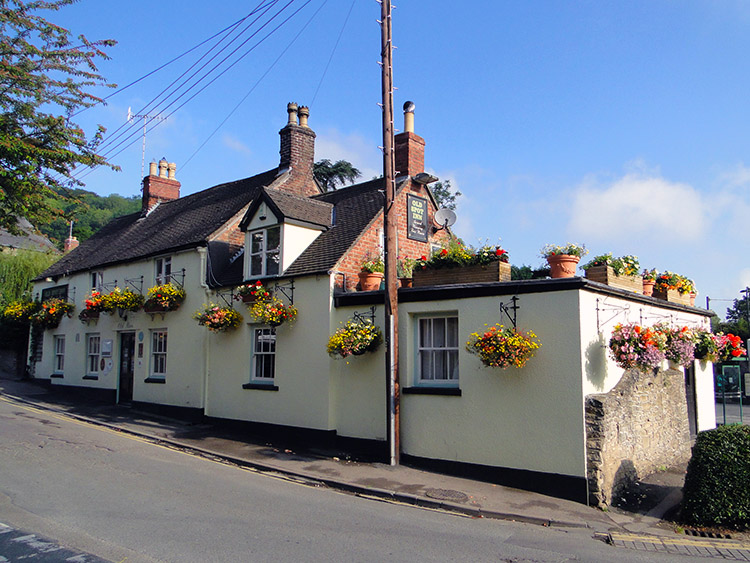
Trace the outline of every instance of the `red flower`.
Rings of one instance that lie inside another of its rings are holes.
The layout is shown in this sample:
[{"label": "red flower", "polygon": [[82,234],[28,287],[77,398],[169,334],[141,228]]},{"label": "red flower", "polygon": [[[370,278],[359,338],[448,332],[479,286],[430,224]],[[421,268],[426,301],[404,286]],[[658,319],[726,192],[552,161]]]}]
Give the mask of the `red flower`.
[{"label": "red flower", "polygon": [[447,249],[442,249],[440,255],[443,256],[447,255],[448,253]]},{"label": "red flower", "polygon": [[732,350],[731,354],[733,357],[737,357],[741,355],[743,355],[744,352],[743,351],[738,349],[733,349],[735,350]]},{"label": "red flower", "polygon": [[495,253],[496,253],[497,256],[501,256],[507,252],[504,249],[500,248],[498,248]]}]

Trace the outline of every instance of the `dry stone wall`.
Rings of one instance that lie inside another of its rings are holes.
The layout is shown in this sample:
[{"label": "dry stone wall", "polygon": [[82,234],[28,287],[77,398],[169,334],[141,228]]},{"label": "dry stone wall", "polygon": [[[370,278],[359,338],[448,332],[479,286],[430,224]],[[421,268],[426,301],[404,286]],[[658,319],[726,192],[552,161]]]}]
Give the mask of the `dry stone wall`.
[{"label": "dry stone wall", "polygon": [[586,398],[587,474],[589,486],[589,504],[603,508],[608,506],[629,482],[654,472],[660,467],[669,466],[689,459],[691,445],[684,380],[684,373],[680,370],[659,370],[654,374],[645,374],[634,369],[626,371],[619,383],[609,393],[590,395]]}]

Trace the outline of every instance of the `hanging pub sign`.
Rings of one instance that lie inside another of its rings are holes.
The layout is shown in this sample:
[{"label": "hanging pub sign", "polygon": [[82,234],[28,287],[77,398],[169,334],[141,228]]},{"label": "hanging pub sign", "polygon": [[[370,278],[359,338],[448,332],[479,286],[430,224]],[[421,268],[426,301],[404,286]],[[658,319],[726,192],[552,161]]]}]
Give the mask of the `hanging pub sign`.
[{"label": "hanging pub sign", "polygon": [[407,238],[410,239],[424,242],[428,242],[428,233],[427,228],[428,212],[427,199],[411,195],[407,195]]}]

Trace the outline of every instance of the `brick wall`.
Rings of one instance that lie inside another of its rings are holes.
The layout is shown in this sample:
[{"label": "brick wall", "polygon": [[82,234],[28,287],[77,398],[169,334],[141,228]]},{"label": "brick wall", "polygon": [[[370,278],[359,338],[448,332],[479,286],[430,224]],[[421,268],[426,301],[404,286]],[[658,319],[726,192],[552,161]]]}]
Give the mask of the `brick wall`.
[{"label": "brick wall", "polygon": [[[398,253],[399,257],[419,258],[423,255],[429,255],[431,242],[438,243],[445,235],[445,231],[432,232],[433,218],[436,210],[430,200],[425,186],[409,181],[396,195],[395,210],[398,235]],[[381,241],[379,232],[383,230],[383,216],[382,211],[342,258],[335,269],[345,275],[346,281],[346,291],[355,291],[358,287],[358,275],[361,269],[361,263],[369,253],[374,254],[381,252],[380,245]],[[424,242],[407,239],[407,197],[410,194],[428,199],[428,226],[429,242]],[[343,276],[337,276],[336,281],[337,287],[343,288]]]},{"label": "brick wall", "polygon": [[144,177],[143,184],[142,208],[144,211],[149,209],[155,204],[160,201],[171,201],[179,198],[181,184],[178,180],[152,175]]},{"label": "brick wall", "polygon": [[293,123],[290,123],[280,131],[280,169],[290,169],[290,176],[288,180],[278,187],[280,189],[307,197],[320,193],[313,179],[314,151],[314,145],[316,136],[313,130]]},{"label": "brick wall", "polygon": [[683,371],[674,370],[659,370],[655,375],[644,374],[634,369],[626,371],[619,383],[609,393],[590,395],[586,398],[585,410],[587,445],[587,476],[589,484],[589,504],[603,508],[611,504],[629,482],[654,472],[661,466],[670,466],[689,459],[691,444]]}]

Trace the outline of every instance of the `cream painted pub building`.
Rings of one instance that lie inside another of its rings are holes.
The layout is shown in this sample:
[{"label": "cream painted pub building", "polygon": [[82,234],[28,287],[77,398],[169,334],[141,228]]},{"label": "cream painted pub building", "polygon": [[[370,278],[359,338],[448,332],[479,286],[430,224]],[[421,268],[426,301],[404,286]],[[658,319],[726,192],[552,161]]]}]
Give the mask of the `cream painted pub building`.
[{"label": "cream painted pub building", "polygon": [[[344,360],[329,357],[325,349],[330,334],[355,315],[371,315],[383,327],[383,291],[359,291],[357,281],[362,259],[382,250],[383,184],[379,178],[324,194],[313,177],[315,134],[308,124],[308,109],[288,104],[288,122],[281,132],[280,166],[251,177],[221,184],[181,198],[174,164],[154,163],[143,183],[142,212],[115,219],[37,278],[35,289],[41,299],[59,295],[75,303],[79,312],[91,291],[126,287],[144,294],[150,286],[171,281],[184,287],[186,299],[177,311],[103,314],[96,320],[63,319],[57,328],[35,332],[30,349],[34,377],[59,385],[97,391],[103,399],[180,416],[242,422],[249,433],[319,443],[382,458],[386,451],[386,385],[384,349]],[[689,454],[691,434],[714,426],[712,366],[699,363],[685,372],[665,369],[649,378],[622,371],[606,354],[606,342],[615,323],[659,319],[682,325],[707,326],[708,311],[665,302],[576,277],[567,279],[472,283],[399,289],[402,461],[605,506],[624,478],[646,473]],[[413,131],[413,117],[408,115],[406,130],[395,137],[399,255],[426,256],[443,234],[432,225],[436,206],[424,173],[424,140]],[[519,328],[535,331],[543,346],[523,369],[499,370],[485,367],[463,348],[469,334],[488,324],[510,322],[509,304]],[[295,322],[276,327],[254,323],[242,303],[232,298],[235,286],[259,279],[300,312]],[[237,330],[213,333],[198,325],[191,314],[209,302],[232,305],[246,318]],[[421,222],[408,215],[414,206],[428,212]]]}]

